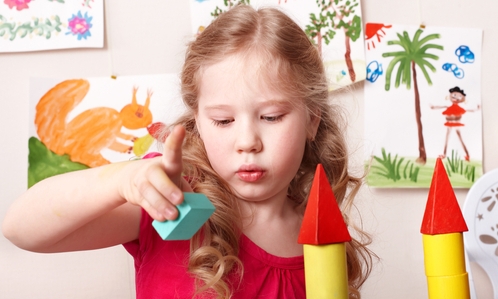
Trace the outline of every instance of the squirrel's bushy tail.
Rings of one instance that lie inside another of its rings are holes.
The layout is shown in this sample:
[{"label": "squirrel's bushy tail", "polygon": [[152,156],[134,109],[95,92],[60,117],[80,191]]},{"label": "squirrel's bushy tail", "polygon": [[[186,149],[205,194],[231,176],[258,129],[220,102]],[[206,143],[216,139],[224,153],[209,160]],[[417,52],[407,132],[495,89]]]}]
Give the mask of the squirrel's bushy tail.
[{"label": "squirrel's bushy tail", "polygon": [[57,154],[61,155],[65,154],[64,150],[66,122],[67,115],[83,100],[89,89],[90,85],[88,81],[83,79],[65,80],[58,84],[51,89],[41,98],[36,107],[35,124],[38,136],[45,146]]}]

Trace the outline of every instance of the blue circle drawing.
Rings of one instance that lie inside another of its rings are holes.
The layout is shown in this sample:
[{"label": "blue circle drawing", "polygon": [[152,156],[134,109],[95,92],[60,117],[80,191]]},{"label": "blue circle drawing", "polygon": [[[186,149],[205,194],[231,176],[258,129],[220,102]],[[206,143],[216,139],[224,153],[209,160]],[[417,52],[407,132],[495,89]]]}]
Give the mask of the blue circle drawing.
[{"label": "blue circle drawing", "polygon": [[373,83],[374,82],[378,79],[379,76],[383,74],[382,64],[380,64],[376,61],[374,60],[367,65],[367,69],[366,80]]},{"label": "blue circle drawing", "polygon": [[464,77],[464,70],[459,68],[458,67],[456,64],[450,63],[446,63],[442,65],[442,69],[449,72],[452,72],[456,78],[461,79]]},{"label": "blue circle drawing", "polygon": [[474,53],[471,51],[469,47],[465,45],[462,45],[455,50],[455,54],[458,58],[461,63],[473,63],[475,59]]}]

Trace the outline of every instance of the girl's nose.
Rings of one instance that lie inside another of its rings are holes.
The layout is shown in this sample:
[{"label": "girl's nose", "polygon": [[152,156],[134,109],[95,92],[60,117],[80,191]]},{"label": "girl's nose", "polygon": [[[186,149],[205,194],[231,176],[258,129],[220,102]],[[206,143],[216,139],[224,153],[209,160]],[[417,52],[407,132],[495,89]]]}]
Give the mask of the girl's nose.
[{"label": "girl's nose", "polygon": [[245,121],[245,125],[241,122],[238,127],[236,134],[236,149],[238,153],[247,152],[259,152],[262,150],[263,146],[261,138],[259,131],[255,125]]}]

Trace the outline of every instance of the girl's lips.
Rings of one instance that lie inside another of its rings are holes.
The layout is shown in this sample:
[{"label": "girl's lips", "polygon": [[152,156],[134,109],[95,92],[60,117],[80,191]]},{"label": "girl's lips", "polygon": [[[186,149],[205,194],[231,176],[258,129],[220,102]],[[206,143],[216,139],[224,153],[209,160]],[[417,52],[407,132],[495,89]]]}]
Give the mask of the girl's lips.
[{"label": "girl's lips", "polygon": [[255,165],[242,165],[237,172],[238,177],[243,181],[249,182],[253,182],[257,181],[263,177],[265,173],[265,171],[259,167]]},{"label": "girl's lips", "polygon": [[265,171],[238,171],[237,174],[239,178],[243,181],[249,182],[253,182],[257,181],[263,177],[265,173],[263,172]]}]

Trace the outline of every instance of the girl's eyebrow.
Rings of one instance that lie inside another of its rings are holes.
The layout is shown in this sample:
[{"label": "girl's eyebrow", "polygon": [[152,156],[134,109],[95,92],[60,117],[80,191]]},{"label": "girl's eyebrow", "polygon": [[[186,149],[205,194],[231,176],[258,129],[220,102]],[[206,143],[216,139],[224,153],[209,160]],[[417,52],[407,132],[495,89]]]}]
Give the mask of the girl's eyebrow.
[{"label": "girl's eyebrow", "polygon": [[[282,100],[270,99],[272,100],[268,100],[260,102],[255,103],[258,107],[259,108],[263,108],[273,106],[279,106],[285,108],[291,107],[292,105],[291,101],[286,100]],[[227,104],[216,104],[212,105],[204,106],[204,110],[207,111],[220,110],[224,110],[231,109],[232,106]]]},{"label": "girl's eyebrow", "polygon": [[290,101],[286,100],[276,99],[272,99],[270,100],[269,100],[259,103],[260,107],[275,106],[277,106],[288,107],[292,105]]},{"label": "girl's eyebrow", "polygon": [[204,110],[208,111],[215,110],[225,110],[230,108],[230,105],[223,104],[220,104],[216,105],[209,105],[204,107]]}]

